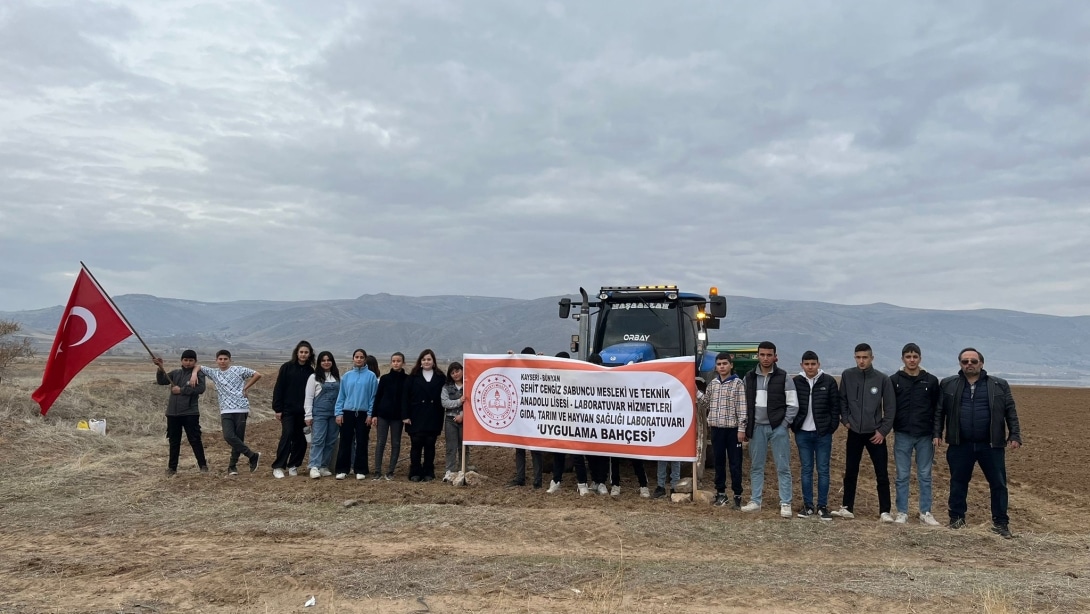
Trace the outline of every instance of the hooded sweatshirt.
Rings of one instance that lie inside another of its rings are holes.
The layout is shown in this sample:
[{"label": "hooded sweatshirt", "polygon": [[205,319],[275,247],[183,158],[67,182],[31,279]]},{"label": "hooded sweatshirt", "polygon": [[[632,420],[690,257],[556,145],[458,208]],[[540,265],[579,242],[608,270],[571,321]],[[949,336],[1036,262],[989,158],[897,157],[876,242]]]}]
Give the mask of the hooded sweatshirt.
[{"label": "hooded sweatshirt", "polygon": [[365,410],[368,418],[372,417],[376,392],[378,387],[378,378],[365,366],[360,367],[354,367],[342,376],[339,392],[335,407],[335,416],[342,416],[344,411],[360,412]]}]

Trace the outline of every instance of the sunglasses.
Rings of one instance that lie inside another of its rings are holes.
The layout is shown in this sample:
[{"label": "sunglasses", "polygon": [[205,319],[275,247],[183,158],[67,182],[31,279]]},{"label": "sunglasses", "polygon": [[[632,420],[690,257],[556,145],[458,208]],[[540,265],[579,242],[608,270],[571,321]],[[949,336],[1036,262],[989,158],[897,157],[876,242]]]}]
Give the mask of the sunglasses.
[{"label": "sunglasses", "polygon": [[962,359],[961,361],[960,359],[960,364],[965,365],[975,365],[980,363],[980,361],[976,359]]}]

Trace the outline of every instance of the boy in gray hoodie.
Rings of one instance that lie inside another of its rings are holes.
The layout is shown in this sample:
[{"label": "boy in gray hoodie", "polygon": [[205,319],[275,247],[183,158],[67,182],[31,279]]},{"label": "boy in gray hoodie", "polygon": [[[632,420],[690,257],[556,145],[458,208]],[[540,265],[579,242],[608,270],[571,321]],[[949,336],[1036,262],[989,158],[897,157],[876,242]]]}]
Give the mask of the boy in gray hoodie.
[{"label": "boy in gray hoodie", "polygon": [[873,355],[871,347],[865,343],[856,345],[854,358],[857,366],[844,371],[841,377],[840,390],[842,405],[841,421],[848,427],[842,507],[830,515],[848,519],[854,518],[854,506],[859,468],[864,448],[868,453],[875,469],[881,522],[892,522],[890,488],[888,469],[888,452],[885,439],[893,427],[896,405],[896,397],[894,388],[888,376],[872,367]]}]

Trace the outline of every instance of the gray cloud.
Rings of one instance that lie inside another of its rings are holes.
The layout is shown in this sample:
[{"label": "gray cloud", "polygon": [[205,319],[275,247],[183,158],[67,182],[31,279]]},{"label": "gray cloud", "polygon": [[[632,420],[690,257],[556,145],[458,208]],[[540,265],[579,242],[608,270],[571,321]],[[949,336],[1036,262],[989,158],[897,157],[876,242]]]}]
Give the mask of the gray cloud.
[{"label": "gray cloud", "polygon": [[86,260],[109,290],[208,300],[337,298],[375,292],[536,297],[612,283],[670,282],[750,296],[938,308],[998,307],[1061,314],[1085,314],[1090,295],[1083,228],[1090,224],[1090,139],[1085,40],[1090,12],[1059,3],[880,3],[863,6],[796,2],[758,7],[707,2],[654,6],[625,3],[387,2],[298,3],[267,0],[238,6],[185,2],[13,2],[0,9],[0,307],[12,311],[64,302],[78,260]]}]

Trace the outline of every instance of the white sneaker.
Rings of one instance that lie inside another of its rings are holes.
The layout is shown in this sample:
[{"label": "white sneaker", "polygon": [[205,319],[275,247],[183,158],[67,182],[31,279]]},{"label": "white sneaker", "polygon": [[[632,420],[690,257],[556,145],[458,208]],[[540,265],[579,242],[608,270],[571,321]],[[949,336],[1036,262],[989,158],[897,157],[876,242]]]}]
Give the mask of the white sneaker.
[{"label": "white sneaker", "polygon": [[905,524],[907,521],[907,513],[901,513],[899,512],[895,518],[894,522],[898,524]]},{"label": "white sneaker", "polygon": [[288,475],[294,477],[298,475],[298,471],[296,467],[289,467],[288,470]]},{"label": "white sneaker", "polygon": [[273,469],[272,473],[274,478],[277,479],[282,479],[286,476],[284,470],[277,468],[278,469]]},{"label": "white sneaker", "polygon": [[893,516],[888,512],[884,512],[880,514],[880,522],[886,523],[890,523],[894,522]]},{"label": "white sneaker", "polygon": [[938,526],[941,524],[934,517],[931,512],[924,512],[919,515],[920,521],[925,524],[931,526]]},{"label": "white sneaker", "polygon": [[609,494],[609,489],[604,482],[597,485],[597,493],[604,496]]},{"label": "white sneaker", "polygon": [[853,512],[844,507],[839,508],[841,509],[830,512],[830,516],[838,517],[846,519],[852,519],[855,517]]},{"label": "white sneaker", "polygon": [[590,480],[587,484],[589,489],[592,491],[596,491],[598,486],[596,482],[592,480]]},{"label": "white sneaker", "polygon": [[446,471],[444,477],[442,481],[446,483],[446,482],[450,482],[454,479],[454,475],[451,471]]},{"label": "white sneaker", "polygon": [[336,480],[342,480],[346,478],[348,474],[344,473],[338,473],[334,476]]},{"label": "white sneaker", "polygon": [[550,485],[547,490],[547,494],[555,494],[561,490],[561,483],[554,481],[550,481]]},{"label": "white sneaker", "polygon": [[784,518],[791,518],[793,514],[791,505],[786,503],[780,503],[780,516]]},{"label": "white sneaker", "polygon": [[651,494],[649,488],[647,487],[640,487],[639,491],[641,499],[642,498],[650,498]]},{"label": "white sneaker", "polygon": [[[359,480],[366,480],[368,476],[367,474],[357,473],[356,475],[356,479]],[[380,479],[377,475],[375,479]]]},{"label": "white sneaker", "polygon": [[621,493],[621,489],[619,485],[613,485],[610,491],[610,495],[614,497],[618,497]]},{"label": "white sneaker", "polygon": [[322,477],[321,471],[317,467],[312,467],[309,471],[310,478],[314,479],[318,479]]},{"label": "white sneaker", "polygon": [[590,489],[587,483],[580,483],[576,485],[580,496],[585,496],[590,493]]},{"label": "white sneaker", "polygon": [[745,505],[741,507],[741,511],[746,512],[753,512],[760,511],[762,505],[754,501],[751,501]]},{"label": "white sneaker", "polygon": [[331,471],[328,468],[323,467],[319,468],[319,470],[321,477],[328,477],[333,475]]}]

